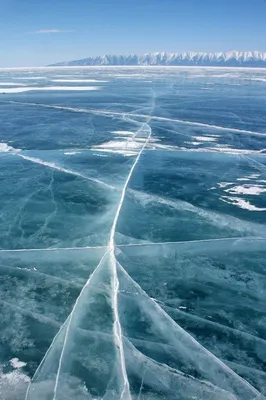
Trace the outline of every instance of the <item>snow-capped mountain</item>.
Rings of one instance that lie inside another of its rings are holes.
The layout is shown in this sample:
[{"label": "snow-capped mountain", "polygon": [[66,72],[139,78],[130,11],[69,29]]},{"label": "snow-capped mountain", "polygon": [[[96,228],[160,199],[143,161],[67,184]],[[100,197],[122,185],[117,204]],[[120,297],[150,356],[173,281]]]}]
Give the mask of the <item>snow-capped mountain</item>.
[{"label": "snow-capped mountain", "polygon": [[234,51],[229,52],[211,53],[192,52],[178,53],[156,52],[158,53],[149,53],[141,55],[131,54],[133,55],[107,55],[95,57],[89,57],[84,59],[57,63],[52,66],[116,66],[144,66],[148,65],[169,66],[217,66],[240,67],[266,67],[266,53],[255,51],[246,52]]}]

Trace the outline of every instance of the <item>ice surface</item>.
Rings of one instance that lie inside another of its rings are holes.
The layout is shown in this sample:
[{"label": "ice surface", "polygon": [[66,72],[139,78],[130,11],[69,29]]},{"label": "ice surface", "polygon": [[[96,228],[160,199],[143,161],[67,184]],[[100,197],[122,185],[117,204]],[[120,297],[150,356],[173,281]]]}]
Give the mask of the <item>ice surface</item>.
[{"label": "ice surface", "polygon": [[[0,212],[0,312],[1,318],[0,345],[0,396],[5,400],[86,400],[196,400],[264,400],[266,395],[266,312],[265,242],[266,238],[266,170],[265,151],[266,125],[264,72],[259,70],[160,68],[48,68],[36,69],[0,70],[0,81],[9,83],[0,102],[1,139],[0,148],[1,185]],[[98,82],[102,89],[87,91],[87,82]],[[61,86],[50,86],[55,81]]]}]

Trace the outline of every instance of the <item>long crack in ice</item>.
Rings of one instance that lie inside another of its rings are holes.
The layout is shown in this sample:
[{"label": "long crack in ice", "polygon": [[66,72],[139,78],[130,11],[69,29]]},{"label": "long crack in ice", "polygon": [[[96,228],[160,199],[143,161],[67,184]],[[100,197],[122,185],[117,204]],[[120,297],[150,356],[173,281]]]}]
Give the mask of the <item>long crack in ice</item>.
[{"label": "long crack in ice", "polygon": [[[131,399],[131,397],[127,375],[125,362],[125,358],[123,346],[122,333],[118,310],[118,298],[119,282],[117,274],[115,251],[115,237],[114,239],[117,224],[129,182],[142,153],[146,146],[151,136],[151,129],[148,124],[149,120],[148,122],[142,124],[140,128],[136,133],[135,136],[141,131],[147,131],[148,133],[146,140],[143,145],[136,158],[134,163],[131,168],[123,188],[113,224],[111,229],[109,245],[111,261],[113,273],[113,294],[112,298],[114,315],[115,320],[114,323],[114,336],[120,352],[120,356],[122,373],[124,384],[123,390],[120,398],[124,400]],[[153,103],[152,112],[154,108],[154,101]]]}]

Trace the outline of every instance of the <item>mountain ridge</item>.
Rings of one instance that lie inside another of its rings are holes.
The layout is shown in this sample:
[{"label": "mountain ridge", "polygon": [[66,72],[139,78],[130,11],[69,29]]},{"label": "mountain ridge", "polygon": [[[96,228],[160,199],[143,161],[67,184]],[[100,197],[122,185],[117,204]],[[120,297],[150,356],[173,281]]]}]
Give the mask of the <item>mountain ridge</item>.
[{"label": "mountain ridge", "polygon": [[148,53],[140,55],[135,54],[125,55],[106,55],[86,58],[77,60],[56,63],[48,66],[217,66],[240,67],[249,67],[266,68],[266,53],[258,51],[231,51],[229,52],[219,52],[215,53],[193,52],[174,53],[164,52]]}]

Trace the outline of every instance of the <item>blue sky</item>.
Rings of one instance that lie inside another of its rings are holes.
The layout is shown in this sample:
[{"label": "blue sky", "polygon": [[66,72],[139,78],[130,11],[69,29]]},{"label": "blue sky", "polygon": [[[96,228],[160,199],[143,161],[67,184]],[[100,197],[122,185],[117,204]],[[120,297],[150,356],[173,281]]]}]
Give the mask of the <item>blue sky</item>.
[{"label": "blue sky", "polygon": [[15,66],[40,66],[59,61],[70,60],[105,54],[117,54],[140,53],[160,51],[180,52],[185,51],[210,51],[253,50],[266,51],[266,0],[105,0],[0,0],[0,67]]}]

